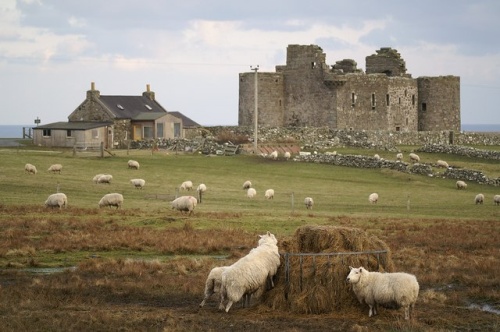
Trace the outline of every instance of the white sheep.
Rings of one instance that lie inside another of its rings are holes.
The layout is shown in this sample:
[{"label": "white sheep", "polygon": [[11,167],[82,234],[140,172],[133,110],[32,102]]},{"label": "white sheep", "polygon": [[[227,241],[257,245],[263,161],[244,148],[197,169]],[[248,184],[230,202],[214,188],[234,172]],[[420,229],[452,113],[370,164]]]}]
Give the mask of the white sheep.
[{"label": "white sheep", "polygon": [[467,183],[463,182],[465,181],[460,180],[456,182],[456,188],[459,190],[465,190],[467,187]]},{"label": "white sheep", "polygon": [[269,189],[265,191],[265,198],[268,199],[273,199],[274,197],[274,191],[273,189]]},{"label": "white sheep", "polygon": [[276,160],[278,157],[278,152],[275,150],[269,154],[269,158]]},{"label": "white sheep", "polygon": [[[253,249],[245,256],[241,258],[222,272],[221,295],[221,302],[219,309],[224,310],[228,312],[233,303],[237,302],[246,294],[250,295],[265,287],[267,279],[276,273],[280,263],[277,240],[273,234],[268,233],[260,236],[259,245]],[[225,309],[223,304],[227,299],[227,303]]]},{"label": "white sheep", "polygon": [[494,204],[498,206],[499,204],[500,206],[500,195],[495,195],[493,198],[493,200]]},{"label": "white sheep", "polygon": [[361,304],[366,303],[369,307],[369,318],[377,314],[377,306],[380,305],[403,307],[405,311],[405,320],[409,319],[416,303],[419,291],[419,285],[415,276],[410,274],[401,272],[397,273],[390,273],[370,272],[362,267],[356,268],[350,267],[350,272],[346,279],[352,286],[354,292],[358,300]]},{"label": "white sheep", "polygon": [[304,200],[304,202],[306,209],[312,209],[314,204],[314,202],[312,198],[310,197],[306,197]]},{"label": "white sheep", "polygon": [[198,194],[200,204],[201,202],[202,204],[202,197],[205,192],[206,192],[207,188],[205,184],[201,183],[202,184],[199,184],[196,190]]},{"label": "white sheep", "polygon": [[177,210],[177,211],[186,212],[190,215],[194,213],[194,210],[197,205],[197,200],[195,197],[191,196],[180,196],[172,201],[171,204],[171,208]]},{"label": "white sheep", "polygon": [[398,161],[402,161],[403,157],[403,153],[397,153],[396,158]]},{"label": "white sheep", "polygon": [[288,151],[287,150],[284,154],[284,156],[285,160],[289,160],[291,157],[291,153]]},{"label": "white sheep", "polygon": [[130,182],[134,185],[136,189],[143,189],[143,188],[145,184],[145,180],[143,179],[131,179]]},{"label": "white sheep", "polygon": [[373,204],[376,204],[378,201],[379,197],[378,193],[373,193],[369,195],[368,201]]},{"label": "white sheep", "polygon": [[[222,275],[223,271],[229,267],[224,266],[220,267],[216,267],[211,270],[206,280],[205,285],[204,298],[198,307],[203,307],[212,294],[216,293],[220,293],[221,286],[222,280]],[[223,306],[222,302],[219,306]]]},{"label": "white sheep", "polygon": [[413,153],[411,153],[409,154],[410,160],[410,161],[414,163],[418,163],[420,162],[420,158],[417,154]]},{"label": "white sheep", "polygon": [[128,163],[128,168],[130,168],[134,169],[139,170],[140,166],[139,162],[138,162],[134,160],[129,160]]},{"label": "white sheep", "polygon": [[476,205],[479,204],[483,204],[484,200],[484,195],[481,193],[480,193],[476,195],[474,201]]},{"label": "white sheep", "polygon": [[63,193],[56,193],[50,195],[45,202],[45,207],[50,207],[54,208],[55,207],[59,207],[59,209],[62,209],[62,207],[66,208],[68,203],[67,196]]},{"label": "white sheep", "polygon": [[93,181],[94,183],[98,183],[98,179],[105,174],[98,174],[93,177]]},{"label": "white sheep", "polygon": [[99,176],[97,180],[97,183],[102,184],[110,184],[113,178],[113,176],[109,174],[104,174],[100,176]]},{"label": "white sheep", "polygon": [[25,172],[26,172],[31,175],[32,174],[37,174],[37,170],[35,166],[29,163],[25,164]]},{"label": "white sheep", "polygon": [[436,164],[437,167],[440,168],[449,168],[449,166],[447,162],[443,160],[438,160]]},{"label": "white sheep", "polygon": [[60,164],[55,164],[51,165],[48,169],[48,172],[56,173],[56,172],[60,174],[62,169],[62,165]]},{"label": "white sheep", "polygon": [[181,190],[184,190],[189,191],[193,189],[193,185],[192,181],[185,181],[180,185],[179,189]]},{"label": "white sheep", "polygon": [[374,157],[376,160],[381,160],[381,157],[377,154],[375,154]]},{"label": "white sheep", "polygon": [[247,190],[247,189],[251,188],[252,185],[251,181],[248,180],[244,182],[243,186],[243,190]]},{"label": "white sheep", "polygon": [[253,188],[249,188],[247,191],[247,196],[248,198],[252,198],[256,196],[257,194],[256,190]]},{"label": "white sheep", "polygon": [[98,204],[99,208],[106,207],[110,207],[110,208],[115,205],[116,209],[121,208],[122,205],[124,200],[123,195],[118,193],[109,193],[111,194],[107,194],[102,197]]}]

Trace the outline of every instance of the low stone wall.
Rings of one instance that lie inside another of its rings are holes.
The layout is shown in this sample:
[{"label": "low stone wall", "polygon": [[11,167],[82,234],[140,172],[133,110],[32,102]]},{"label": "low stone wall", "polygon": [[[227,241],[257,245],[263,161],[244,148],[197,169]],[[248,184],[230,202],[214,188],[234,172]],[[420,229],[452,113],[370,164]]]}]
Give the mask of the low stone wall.
[{"label": "low stone wall", "polygon": [[439,153],[453,154],[458,155],[472,157],[487,159],[500,160],[500,151],[494,151],[474,148],[465,146],[453,145],[426,145],[416,150],[416,152]]}]

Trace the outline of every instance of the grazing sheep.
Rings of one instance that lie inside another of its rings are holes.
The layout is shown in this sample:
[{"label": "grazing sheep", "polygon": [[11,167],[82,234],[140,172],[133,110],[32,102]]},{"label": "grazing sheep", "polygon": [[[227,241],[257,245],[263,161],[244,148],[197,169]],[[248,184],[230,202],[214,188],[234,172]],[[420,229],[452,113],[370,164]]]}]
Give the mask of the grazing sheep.
[{"label": "grazing sheep", "polygon": [[102,184],[110,184],[113,178],[112,175],[108,174],[104,174],[97,178],[97,183]]},{"label": "grazing sheep", "polygon": [[145,184],[145,180],[143,179],[131,179],[130,182],[134,185],[136,189],[143,189],[143,188]]},{"label": "grazing sheep", "polygon": [[419,291],[419,285],[415,276],[407,273],[390,273],[370,272],[362,267],[356,268],[350,267],[350,272],[345,281],[351,284],[354,292],[358,300],[361,304],[365,303],[369,305],[369,318],[377,314],[377,308],[378,304],[392,307],[396,306],[398,308],[403,307],[405,311],[405,319],[407,320],[411,317],[411,313],[416,303]]},{"label": "grazing sheep", "polygon": [[449,168],[449,166],[447,162],[442,160],[438,160],[436,164],[437,167],[440,168]]},{"label": "grazing sheep", "polygon": [[202,197],[204,193],[207,189],[206,185],[202,183],[202,184],[199,185],[196,190],[198,194],[199,198],[199,202],[202,203]]},{"label": "grazing sheep", "polygon": [[189,191],[193,189],[193,185],[192,181],[185,181],[180,185],[179,189],[181,190],[184,190]]},{"label": "grazing sheep", "polygon": [[494,204],[498,206],[499,204],[500,206],[500,195],[495,195],[493,198],[493,200]]},{"label": "grazing sheep", "polygon": [[256,196],[256,194],[257,194],[255,189],[253,188],[249,188],[247,191],[247,196],[248,198],[252,198]]},{"label": "grazing sheep", "polygon": [[252,185],[251,181],[248,180],[244,182],[243,186],[243,190],[247,190],[247,189],[251,188]]},{"label": "grazing sheep", "polygon": [[25,172],[26,172],[31,175],[32,174],[37,174],[37,170],[35,166],[29,163],[28,162],[25,166]]},{"label": "grazing sheep", "polygon": [[403,157],[403,153],[399,153],[396,155],[396,159],[399,161],[402,161]]},{"label": "grazing sheep", "polygon": [[271,158],[275,160],[278,158],[278,153],[275,149],[273,152],[269,154],[269,158]]},{"label": "grazing sheep", "polygon": [[417,154],[413,153],[411,153],[409,154],[410,160],[410,161],[414,163],[418,163],[420,162],[420,158]]},{"label": "grazing sheep", "polygon": [[194,210],[197,205],[197,200],[195,197],[191,196],[180,196],[171,202],[171,208],[177,210],[177,211],[186,212],[190,215],[194,213]]},{"label": "grazing sheep", "polygon": [[128,168],[139,170],[140,166],[139,162],[138,162],[134,160],[129,160],[128,163]]},{"label": "grazing sheep", "polygon": [[474,201],[476,205],[479,204],[483,204],[484,200],[484,195],[481,193],[480,193],[476,195]]},{"label": "grazing sheep", "polygon": [[269,189],[267,190],[266,190],[265,194],[265,198],[269,199],[273,199],[274,197],[274,191],[273,189]]},{"label": "grazing sheep", "polygon": [[306,197],[304,200],[304,202],[306,209],[312,209],[314,204],[314,202],[312,198],[310,197]]},{"label": "grazing sheep", "polygon": [[376,160],[380,160],[382,158],[377,154],[375,154],[374,157]]},{"label": "grazing sheep", "polygon": [[93,177],[93,181],[94,183],[98,183],[98,179],[105,174],[98,174]]},{"label": "grazing sheep", "polygon": [[113,206],[117,207],[116,208],[116,209],[121,208],[122,205],[124,200],[123,195],[118,193],[109,193],[111,194],[107,194],[102,197],[98,204],[99,208],[106,207],[106,206],[111,208]]},{"label": "grazing sheep", "polygon": [[374,204],[378,202],[379,195],[377,194],[379,193],[373,193],[371,194],[370,194],[368,199],[370,203]]},{"label": "grazing sheep", "polygon": [[67,207],[67,196],[63,193],[56,193],[50,195],[45,202],[45,207],[49,207],[53,208],[55,207],[59,207],[59,209],[62,209],[62,207]]},{"label": "grazing sheep", "polygon": [[289,160],[291,156],[291,153],[288,151],[287,150],[284,154],[284,156],[285,160]]},{"label": "grazing sheep", "polygon": [[456,188],[459,190],[465,190],[467,187],[467,183],[463,182],[465,181],[460,180],[456,182]]},{"label": "grazing sheep", "polygon": [[[222,272],[221,295],[221,301],[219,309],[229,311],[233,303],[237,302],[246,294],[250,295],[263,288],[269,278],[275,274],[280,264],[279,253],[277,244],[277,240],[273,234],[268,233],[260,236],[259,245],[253,249],[245,256],[241,258]],[[227,300],[225,309],[223,303]]]},{"label": "grazing sheep", "polygon": [[[220,267],[216,267],[211,270],[206,280],[205,285],[204,298],[198,307],[203,307],[212,294],[216,293],[220,293],[221,286],[222,280],[222,273],[229,267],[225,266]],[[220,306],[224,305],[221,302]]]},{"label": "grazing sheep", "polygon": [[51,165],[48,169],[48,172],[56,173],[56,172],[60,174],[62,169],[62,165],[60,164],[55,164]]}]

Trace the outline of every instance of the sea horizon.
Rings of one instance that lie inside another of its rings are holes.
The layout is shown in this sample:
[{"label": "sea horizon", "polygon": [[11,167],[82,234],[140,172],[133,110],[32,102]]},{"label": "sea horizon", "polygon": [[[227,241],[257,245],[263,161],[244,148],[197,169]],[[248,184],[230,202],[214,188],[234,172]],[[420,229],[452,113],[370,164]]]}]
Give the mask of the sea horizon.
[{"label": "sea horizon", "polygon": [[[32,128],[37,127],[32,125],[0,125],[0,138],[14,138],[23,139],[23,128],[26,128],[26,132],[28,132],[28,128]],[[466,132],[481,132],[496,133],[500,133],[500,124],[462,124],[461,131]],[[206,127],[211,127],[210,125]]]}]

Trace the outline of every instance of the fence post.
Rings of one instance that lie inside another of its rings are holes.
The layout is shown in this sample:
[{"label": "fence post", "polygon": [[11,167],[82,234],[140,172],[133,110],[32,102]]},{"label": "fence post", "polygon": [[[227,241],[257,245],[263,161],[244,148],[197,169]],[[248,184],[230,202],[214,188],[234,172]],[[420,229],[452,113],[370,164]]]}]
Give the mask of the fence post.
[{"label": "fence post", "polygon": [[100,145],[100,154],[101,158],[104,158],[104,142],[101,142]]},{"label": "fence post", "polygon": [[294,212],[294,192],[292,192],[291,195],[291,203],[292,215]]}]

